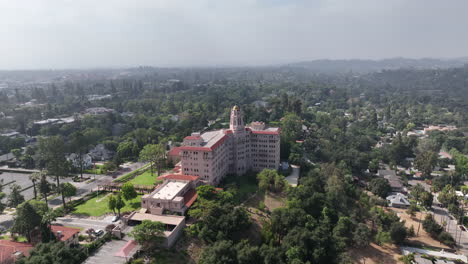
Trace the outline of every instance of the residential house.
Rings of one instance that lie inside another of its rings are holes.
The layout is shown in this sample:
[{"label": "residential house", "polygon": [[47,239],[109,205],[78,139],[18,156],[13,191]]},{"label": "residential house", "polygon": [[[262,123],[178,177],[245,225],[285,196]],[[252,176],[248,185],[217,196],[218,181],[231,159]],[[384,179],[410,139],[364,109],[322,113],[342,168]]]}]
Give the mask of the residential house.
[{"label": "residential house", "polygon": [[396,193],[386,197],[386,199],[391,207],[400,208],[408,208],[410,205],[410,203],[405,195],[401,193]]},{"label": "residential house", "polygon": [[67,246],[75,245],[79,243],[78,234],[79,236],[80,230],[81,229],[68,227],[57,225],[51,225],[51,230],[57,239],[58,240],[62,242]]},{"label": "residential house", "polygon": [[25,256],[29,256],[29,252],[33,249],[33,245],[28,243],[24,243],[11,241],[7,240],[0,240],[0,263],[5,264],[11,264],[16,262],[20,258]]}]

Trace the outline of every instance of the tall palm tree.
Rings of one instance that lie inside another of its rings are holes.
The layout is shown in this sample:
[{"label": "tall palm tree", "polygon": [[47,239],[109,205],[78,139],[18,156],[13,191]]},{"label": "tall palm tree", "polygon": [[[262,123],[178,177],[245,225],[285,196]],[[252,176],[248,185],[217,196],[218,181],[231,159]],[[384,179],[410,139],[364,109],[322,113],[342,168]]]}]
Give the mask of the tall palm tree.
[{"label": "tall palm tree", "polygon": [[32,173],[29,177],[33,184],[34,195],[34,199],[37,199],[37,192],[36,183],[41,180],[43,172],[42,169],[41,171]]},{"label": "tall palm tree", "polygon": [[50,191],[50,186],[48,181],[47,180],[47,172],[45,171],[41,171],[43,172],[41,175],[39,186],[39,189],[43,197],[44,197],[47,208],[48,208],[48,203],[47,196]]}]

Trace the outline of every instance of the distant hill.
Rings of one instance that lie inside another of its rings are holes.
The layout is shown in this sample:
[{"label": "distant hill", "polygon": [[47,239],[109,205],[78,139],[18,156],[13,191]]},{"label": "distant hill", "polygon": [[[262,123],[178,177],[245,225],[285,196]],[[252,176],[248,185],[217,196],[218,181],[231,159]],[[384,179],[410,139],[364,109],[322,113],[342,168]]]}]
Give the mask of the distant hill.
[{"label": "distant hill", "polygon": [[398,58],[394,58],[378,60],[362,60],[358,59],[344,60],[317,60],[292,63],[284,65],[285,67],[304,68],[316,72],[324,73],[347,72],[365,73],[383,70],[387,70],[407,68],[430,69],[438,69],[460,67],[468,63],[468,57],[463,58],[449,59],[440,59],[428,58],[418,59]]}]

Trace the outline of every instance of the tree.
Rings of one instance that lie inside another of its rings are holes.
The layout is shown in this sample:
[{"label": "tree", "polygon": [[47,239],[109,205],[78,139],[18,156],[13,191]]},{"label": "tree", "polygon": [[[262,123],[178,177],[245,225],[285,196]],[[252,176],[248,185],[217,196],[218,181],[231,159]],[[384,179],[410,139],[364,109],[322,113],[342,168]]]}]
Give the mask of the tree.
[{"label": "tree", "polygon": [[47,180],[46,172],[45,171],[41,171],[44,173],[41,176],[41,178],[39,184],[39,190],[42,195],[44,197],[47,207],[48,205],[48,194],[50,191],[50,185],[48,181]]},{"label": "tree", "polygon": [[414,186],[413,186],[411,190],[411,194],[417,202],[420,202],[421,200],[421,195],[424,191],[424,187],[419,183]]},{"label": "tree", "polygon": [[120,194],[116,196],[115,201],[115,208],[118,212],[118,215],[120,215],[120,211],[125,205],[124,199],[123,201],[121,194],[120,196]]},{"label": "tree", "polygon": [[414,162],[414,166],[421,171],[424,177],[430,177],[433,170],[437,162],[437,155],[435,152],[431,151],[426,151],[417,155]]},{"label": "tree", "polygon": [[431,208],[432,207],[433,199],[433,194],[431,192],[423,191],[420,196],[420,200],[422,205],[427,208]]},{"label": "tree", "polygon": [[87,257],[84,251],[78,248],[69,247],[65,246],[63,242],[51,242],[47,243],[41,243],[34,247],[34,248],[30,253],[29,257],[25,257],[18,260],[16,263],[21,264],[47,264],[51,263],[78,264],[82,263]]},{"label": "tree", "polygon": [[263,169],[257,176],[257,177],[259,184],[259,188],[264,191],[269,190],[267,191],[276,192],[281,192],[285,186],[284,178],[283,176],[278,174],[276,170],[270,169]]},{"label": "tree", "polygon": [[144,250],[148,251],[157,247],[161,246],[165,238],[164,237],[165,226],[163,223],[147,220],[143,220],[139,225],[135,226],[133,230],[131,231],[130,236],[134,237],[137,242],[141,245]]},{"label": "tree", "polygon": [[0,214],[3,213],[4,210],[6,206],[2,201],[6,195],[5,194],[3,191],[3,179],[0,179]]},{"label": "tree", "polygon": [[37,199],[37,192],[36,183],[40,181],[44,172],[41,170],[42,171],[32,173],[29,177],[29,178],[33,184],[34,198],[35,199]]},{"label": "tree", "polygon": [[355,247],[360,248],[368,246],[370,242],[370,237],[371,233],[369,229],[366,224],[360,223],[359,223],[356,229],[353,234],[353,239]]},{"label": "tree", "polygon": [[388,181],[389,180],[387,180],[383,178],[375,178],[374,180],[373,178],[369,184],[369,188],[371,192],[378,196],[383,197],[381,198],[386,198],[387,195],[390,191],[391,193],[391,187]]},{"label": "tree", "polygon": [[8,206],[14,208],[25,201],[25,199],[21,192],[22,187],[16,184],[12,184],[10,187],[11,191],[9,195],[8,196]]},{"label": "tree", "polygon": [[454,189],[451,185],[446,185],[439,193],[439,194],[437,198],[443,205],[447,207],[451,204],[458,204],[458,198]]},{"label": "tree", "polygon": [[77,188],[72,184],[68,182],[61,184],[61,188],[62,192],[65,197],[69,197],[71,201],[71,198],[72,196],[76,195],[77,191]]},{"label": "tree", "polygon": [[226,240],[222,240],[216,242],[211,246],[204,249],[201,255],[199,263],[202,264],[237,264],[237,253],[232,241]]},{"label": "tree", "polygon": [[396,221],[398,222],[394,222],[391,224],[389,233],[392,240],[395,244],[400,244],[406,239],[407,235],[407,230],[404,225],[404,222],[402,222]]},{"label": "tree", "polygon": [[77,152],[77,157],[80,171],[80,175],[82,179],[83,177],[84,166],[85,164],[84,155],[86,152],[88,148],[89,141],[88,141],[87,137],[84,136],[82,132],[78,131],[74,132],[71,136],[72,140],[71,144],[73,149]]},{"label": "tree", "polygon": [[116,197],[114,195],[110,195],[108,199],[108,208],[113,211],[114,214],[116,214]]},{"label": "tree", "polygon": [[149,162],[150,164],[150,168],[151,174],[153,177],[153,170],[154,166],[156,166],[158,171],[158,175],[160,175],[161,171],[161,169],[166,159],[166,152],[163,144],[159,143],[161,144],[149,144],[145,146],[144,147],[141,151],[140,154],[140,160],[142,161]]},{"label": "tree", "polygon": [[19,161],[22,154],[22,153],[21,149],[12,149],[11,152],[14,156],[17,161]]},{"label": "tree", "polygon": [[17,207],[16,215],[14,219],[14,224],[12,228],[12,232],[17,233],[23,235],[27,238],[28,242],[31,242],[32,233],[36,227],[40,225],[41,221],[41,217],[34,208],[29,202],[25,202]]},{"label": "tree", "polygon": [[39,138],[39,152],[44,162],[46,167],[49,174],[55,176],[58,190],[62,197],[62,203],[65,209],[66,208],[65,197],[61,189],[60,181],[60,177],[63,177],[67,175],[69,171],[69,165],[65,157],[64,140],[59,136],[54,136],[47,138]]},{"label": "tree", "polygon": [[137,193],[135,189],[133,184],[129,182],[125,183],[122,186],[121,192],[124,199],[128,201],[129,200],[133,199],[137,197]]}]

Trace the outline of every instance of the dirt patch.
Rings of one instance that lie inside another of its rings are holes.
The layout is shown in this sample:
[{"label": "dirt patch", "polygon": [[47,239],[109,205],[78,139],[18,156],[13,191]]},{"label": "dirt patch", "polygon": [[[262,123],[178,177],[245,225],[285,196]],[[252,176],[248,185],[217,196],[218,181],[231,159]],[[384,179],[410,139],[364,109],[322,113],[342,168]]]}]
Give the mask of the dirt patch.
[{"label": "dirt patch", "polygon": [[402,256],[397,246],[393,245],[388,245],[380,246],[376,244],[372,243],[370,245],[364,248],[350,250],[349,253],[354,263],[371,264],[397,264],[404,263],[398,260]]},{"label": "dirt patch", "polygon": [[265,195],[264,199],[264,203],[266,207],[267,207],[269,211],[272,211],[277,208],[284,207],[285,205],[285,199],[284,195],[280,194],[275,194],[268,192]]},{"label": "dirt patch", "polygon": [[199,262],[199,259],[202,251],[203,243],[198,239],[190,237],[184,234],[184,235],[177,243],[175,247],[177,251],[186,254],[187,256],[186,260],[189,260],[185,262],[182,263],[194,264]]},{"label": "dirt patch", "polygon": [[418,228],[420,221],[423,221],[427,213],[421,212],[416,212],[416,216],[412,217],[407,213],[405,209],[391,208],[400,218],[400,219],[405,221],[405,225],[408,229],[413,225],[415,232],[419,234],[416,237],[408,238],[408,241],[424,246],[428,246],[442,248],[449,249],[449,247],[430,237],[430,235],[422,228],[422,222],[418,232]]}]

